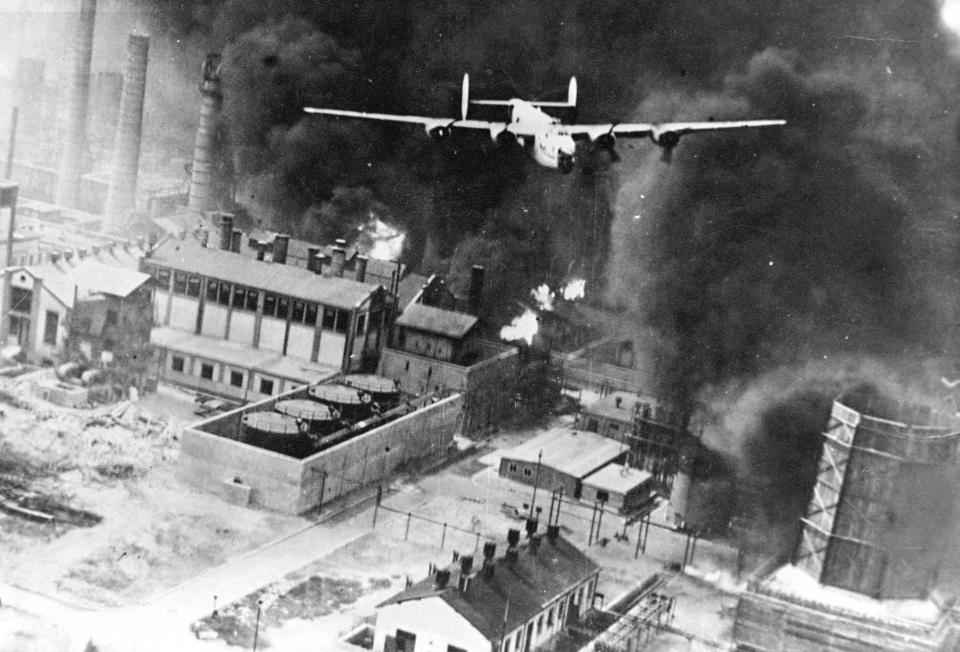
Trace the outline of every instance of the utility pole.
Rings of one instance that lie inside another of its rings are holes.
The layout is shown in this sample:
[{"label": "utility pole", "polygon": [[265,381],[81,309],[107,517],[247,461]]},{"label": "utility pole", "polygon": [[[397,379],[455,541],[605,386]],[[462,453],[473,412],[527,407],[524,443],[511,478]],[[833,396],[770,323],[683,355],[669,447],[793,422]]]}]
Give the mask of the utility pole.
[{"label": "utility pole", "polygon": [[542,449],[538,455],[537,468],[536,466],[535,482],[530,507],[529,514],[529,518],[533,518],[534,513],[534,509],[537,491],[539,483],[540,474],[542,457]]}]

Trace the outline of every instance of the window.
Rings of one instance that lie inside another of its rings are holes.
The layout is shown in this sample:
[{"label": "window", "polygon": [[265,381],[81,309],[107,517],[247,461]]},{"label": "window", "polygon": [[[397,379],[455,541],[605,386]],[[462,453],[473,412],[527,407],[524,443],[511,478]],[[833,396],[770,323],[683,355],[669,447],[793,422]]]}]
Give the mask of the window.
[{"label": "window", "polygon": [[598,428],[598,421],[594,418],[588,419],[587,430],[593,432],[597,432]]},{"label": "window", "polygon": [[260,385],[259,389],[260,393],[269,395],[273,395],[274,384],[274,380],[264,379],[260,379]]},{"label": "window", "polygon": [[609,501],[609,491],[598,490],[596,496],[597,496],[597,500],[601,502],[605,502]]},{"label": "window", "polygon": [[264,299],[264,316],[274,317],[276,313],[278,298],[275,294],[266,293]]},{"label": "window", "polygon": [[206,297],[207,300],[213,302],[217,301],[219,289],[219,282],[212,280],[208,280],[207,286]]},{"label": "window", "polygon": [[306,308],[304,320],[305,324],[310,325],[315,325],[317,321],[318,311],[318,305],[311,303],[307,303]]},{"label": "window", "polygon": [[242,387],[243,385],[244,376],[243,372],[233,370],[230,374],[230,384],[235,387]]},{"label": "window", "polygon": [[185,366],[185,361],[184,357],[180,356],[171,356],[171,370],[177,372],[184,372]]},{"label": "window", "polygon": [[531,476],[532,474],[532,470],[529,468],[524,468],[523,471],[523,475],[527,477]]},{"label": "window", "polygon": [[336,320],[336,310],[332,308],[325,307],[323,310],[322,324],[322,328],[331,330],[334,329],[335,324]]},{"label": "window", "polygon": [[408,359],[406,362],[405,360],[405,371],[409,371],[410,367],[410,363]]},{"label": "window", "polygon": [[214,368],[213,364],[207,363],[202,363],[200,371],[200,377],[205,379],[212,380],[214,373]]},{"label": "window", "polygon": [[201,281],[200,277],[196,276],[190,276],[187,281],[187,285],[186,294],[192,297],[199,297],[201,292]]},{"label": "window", "polygon": [[156,277],[159,284],[163,289],[168,289],[170,284],[171,273],[169,269],[158,269],[156,273]]},{"label": "window", "polygon": [[334,329],[336,332],[343,333],[347,332],[348,328],[350,313],[344,310],[337,310],[336,323]]},{"label": "window", "polygon": [[14,287],[11,293],[11,309],[19,312],[28,313],[31,311],[32,299],[32,291]]},{"label": "window", "polygon": [[510,463],[509,466],[509,471],[512,472],[516,472],[518,468],[517,464],[515,463]]},{"label": "window", "polygon": [[57,341],[57,334],[59,323],[59,313],[52,311],[46,311],[45,325],[44,327],[43,344],[56,345]]},{"label": "window", "polygon": [[233,290],[233,299],[231,304],[233,308],[243,308],[245,304],[246,296],[246,288],[235,286]]},{"label": "window", "polygon": [[218,295],[217,302],[222,305],[227,306],[230,304],[230,294],[231,292],[229,284],[221,282],[219,285],[219,291]]},{"label": "window", "polygon": [[180,272],[174,272],[173,292],[179,294],[185,294],[187,285],[187,274]]},{"label": "window", "polygon": [[118,314],[116,310],[107,310],[104,325],[107,326],[116,326],[118,322]]},{"label": "window", "polygon": [[511,641],[513,640],[508,637],[504,642],[502,652],[510,652],[511,648]]},{"label": "window", "polygon": [[451,645],[447,645],[447,652],[467,652],[466,649],[459,647]]},{"label": "window", "polygon": [[541,615],[538,619],[537,623],[537,627],[536,630],[538,635],[542,632],[544,617],[543,619],[543,615]]},{"label": "window", "polygon": [[551,607],[548,612],[547,617],[547,624],[548,628],[553,626],[554,622],[554,607]]},{"label": "window", "polygon": [[359,315],[357,319],[356,328],[356,334],[362,334],[364,331],[365,323],[366,319],[366,315]]},{"label": "window", "polygon": [[397,628],[395,640],[395,647],[398,652],[414,652],[416,641],[416,635],[411,633]]},{"label": "window", "polygon": [[298,300],[294,300],[292,305],[291,320],[295,322],[302,322],[304,317],[305,310],[305,306],[304,302]]},{"label": "window", "polygon": [[283,319],[287,319],[289,312],[289,299],[286,297],[279,297],[277,304],[277,317]]},{"label": "window", "polygon": [[248,289],[246,297],[246,302],[245,306],[247,310],[254,312],[257,310],[258,299],[259,297],[259,292],[252,289]]}]

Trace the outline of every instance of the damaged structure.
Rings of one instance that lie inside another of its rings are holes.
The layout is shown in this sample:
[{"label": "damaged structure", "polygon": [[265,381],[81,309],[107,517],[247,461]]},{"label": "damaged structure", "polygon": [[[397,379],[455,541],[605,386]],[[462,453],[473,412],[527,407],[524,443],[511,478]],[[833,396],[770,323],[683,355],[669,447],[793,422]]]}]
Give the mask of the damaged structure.
[{"label": "damaged structure", "polygon": [[873,394],[852,393],[835,400],[823,437],[824,443],[812,500],[802,523],[802,533],[792,565],[762,569],[752,578],[738,605],[734,636],[741,650],[841,650],[855,652],[871,650],[910,651],[955,650],[960,642],[960,627],[949,605],[934,589],[953,503],[942,496],[955,490],[949,480],[956,470],[960,423],[930,409],[903,405]]}]

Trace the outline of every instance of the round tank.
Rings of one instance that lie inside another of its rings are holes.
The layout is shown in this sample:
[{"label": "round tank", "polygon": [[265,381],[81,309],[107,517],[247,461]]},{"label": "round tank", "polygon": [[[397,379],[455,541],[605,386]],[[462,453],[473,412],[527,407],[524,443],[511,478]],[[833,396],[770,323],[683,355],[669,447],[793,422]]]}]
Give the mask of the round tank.
[{"label": "round tank", "polygon": [[294,457],[300,458],[312,452],[313,445],[306,432],[305,424],[293,416],[272,411],[248,412],[242,416],[241,442],[254,446]]},{"label": "round tank", "polygon": [[308,425],[308,433],[316,435],[328,434],[338,428],[340,423],[339,414],[335,408],[317,401],[305,399],[290,399],[279,401],[274,405],[274,409],[279,413],[293,417]]},{"label": "round tank", "polygon": [[339,384],[321,384],[310,388],[309,395],[314,399],[337,409],[343,418],[353,420],[361,418],[370,412],[370,404],[373,399],[370,395],[355,388]]},{"label": "round tank", "polygon": [[389,409],[399,402],[400,394],[397,384],[394,380],[372,374],[352,374],[346,376],[342,381],[344,385],[356,388],[370,395],[373,402],[377,403],[382,409]]},{"label": "round tank", "polygon": [[952,476],[960,438],[960,428],[953,418],[931,409],[895,401],[870,392],[846,394],[835,401],[823,436],[824,444],[813,499],[803,521],[803,536],[797,552],[797,563],[824,583],[880,598],[925,598],[937,572],[951,509],[944,497],[954,491]]}]

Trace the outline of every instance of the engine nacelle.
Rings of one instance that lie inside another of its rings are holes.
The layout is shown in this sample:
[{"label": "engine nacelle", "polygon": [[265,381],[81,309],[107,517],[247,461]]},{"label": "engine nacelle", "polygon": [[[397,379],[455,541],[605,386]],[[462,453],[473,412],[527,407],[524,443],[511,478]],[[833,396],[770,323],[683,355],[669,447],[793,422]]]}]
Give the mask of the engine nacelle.
[{"label": "engine nacelle", "polygon": [[670,131],[665,131],[661,132],[655,131],[651,134],[651,140],[659,146],[668,151],[673,149],[678,143],[680,139],[680,135],[678,132]]},{"label": "engine nacelle", "polygon": [[493,139],[497,146],[501,147],[516,146],[518,142],[516,135],[506,130],[504,130],[494,135],[491,131]]},{"label": "engine nacelle", "polygon": [[609,150],[615,149],[616,141],[616,136],[611,133],[606,133],[596,137],[593,141],[596,147]]},{"label": "engine nacelle", "polygon": [[451,130],[445,126],[434,126],[434,127],[426,129],[428,135],[433,139],[437,141],[443,141],[448,139],[451,134]]}]

